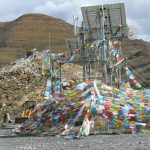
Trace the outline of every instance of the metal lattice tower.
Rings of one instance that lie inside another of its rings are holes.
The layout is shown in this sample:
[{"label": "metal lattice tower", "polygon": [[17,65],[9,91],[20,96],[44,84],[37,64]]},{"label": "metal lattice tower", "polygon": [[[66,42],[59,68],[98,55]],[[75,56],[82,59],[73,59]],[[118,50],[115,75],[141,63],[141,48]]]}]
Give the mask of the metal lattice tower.
[{"label": "metal lattice tower", "polygon": [[[107,69],[108,62],[109,48],[109,40],[119,40],[128,35],[124,3],[120,3],[116,4],[109,4],[93,6],[82,7],[81,9],[83,18],[83,22],[78,35],[77,39],[74,39],[66,40],[69,50],[70,54],[72,54],[73,50],[79,47],[80,51],[80,57],[82,58],[83,68],[83,80],[85,80],[90,79],[91,75],[91,67],[94,66],[94,76],[95,80],[97,76],[96,74],[99,69],[95,69],[99,67],[98,63],[99,64],[103,64],[102,65],[103,70],[102,70],[104,81],[107,85],[107,80],[109,80]],[[96,46],[96,48],[91,47],[91,46],[94,42]],[[120,72],[119,68],[117,72]],[[119,75],[121,73],[118,73],[118,77]]]},{"label": "metal lattice tower", "polygon": [[[103,73],[104,81],[107,85],[108,76],[107,69],[107,60],[109,48],[109,39],[116,39],[114,40],[127,36],[127,26],[125,12],[125,8],[124,3],[120,3],[116,4],[112,4],[102,5],[83,7],[81,8],[83,17],[84,27],[85,34],[87,34],[88,32],[89,36],[88,39],[91,43],[97,40],[101,40],[102,41],[98,52],[100,53],[101,57],[101,61],[103,69]],[[88,50],[84,50],[83,53],[85,52],[87,57],[83,59],[89,60],[95,58],[88,58],[92,56],[91,55],[86,53],[88,53]],[[120,76],[121,78],[120,73],[118,73],[118,79]],[[118,71],[119,72],[121,68],[119,66]]]}]

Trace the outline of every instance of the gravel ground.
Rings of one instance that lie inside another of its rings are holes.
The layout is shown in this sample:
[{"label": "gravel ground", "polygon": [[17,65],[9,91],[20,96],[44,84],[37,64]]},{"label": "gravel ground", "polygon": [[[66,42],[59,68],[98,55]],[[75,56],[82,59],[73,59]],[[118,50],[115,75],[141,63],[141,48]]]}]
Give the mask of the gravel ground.
[{"label": "gravel ground", "polygon": [[92,135],[85,138],[72,140],[63,138],[58,136],[40,137],[7,137],[3,137],[3,135],[10,135],[12,130],[8,130],[0,129],[0,150],[149,150],[150,148],[150,134],[140,134],[135,136],[127,134],[115,135]]}]

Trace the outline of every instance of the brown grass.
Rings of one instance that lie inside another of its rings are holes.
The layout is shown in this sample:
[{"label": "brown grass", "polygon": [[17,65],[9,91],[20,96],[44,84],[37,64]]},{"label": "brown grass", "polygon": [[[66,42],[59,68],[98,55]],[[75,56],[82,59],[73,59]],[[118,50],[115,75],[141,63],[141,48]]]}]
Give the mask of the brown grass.
[{"label": "brown grass", "polygon": [[64,51],[68,48],[66,44],[65,39],[72,38],[73,36],[73,29],[72,25],[69,24],[62,20],[51,17],[45,15],[37,14],[29,14],[21,17],[11,22],[4,23],[0,23],[0,64],[7,62],[15,58],[22,53],[22,54],[26,51],[28,51],[34,48],[38,50],[48,49],[49,47],[49,34],[50,36],[50,47],[53,51],[54,52],[59,52]]}]

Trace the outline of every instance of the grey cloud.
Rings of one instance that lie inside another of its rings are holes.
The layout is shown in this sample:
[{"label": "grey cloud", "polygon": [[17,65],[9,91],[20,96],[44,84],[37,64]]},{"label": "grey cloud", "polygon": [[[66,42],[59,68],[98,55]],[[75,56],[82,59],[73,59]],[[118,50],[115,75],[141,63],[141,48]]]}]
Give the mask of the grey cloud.
[{"label": "grey cloud", "polygon": [[53,1],[49,1],[44,4],[44,5],[34,8],[33,12],[43,13],[48,15],[63,19],[69,22],[71,17],[72,17],[72,11],[71,4],[67,2],[62,3],[58,3],[58,4],[51,2]]},{"label": "grey cloud", "polygon": [[45,2],[42,0],[15,0],[0,0],[0,21],[9,21],[15,19],[21,15],[25,14],[26,13],[32,12],[33,9],[35,9],[33,8],[41,5]]},{"label": "grey cloud", "polygon": [[[150,5],[150,1],[148,0],[131,0],[133,1],[129,0],[126,0],[126,11],[128,20],[132,21],[132,25],[136,27],[138,30],[138,32],[139,38],[143,38],[142,39],[150,41],[150,27],[149,29],[150,24],[149,19],[150,21],[150,11],[149,7]],[[131,25],[130,22],[127,24]]]}]

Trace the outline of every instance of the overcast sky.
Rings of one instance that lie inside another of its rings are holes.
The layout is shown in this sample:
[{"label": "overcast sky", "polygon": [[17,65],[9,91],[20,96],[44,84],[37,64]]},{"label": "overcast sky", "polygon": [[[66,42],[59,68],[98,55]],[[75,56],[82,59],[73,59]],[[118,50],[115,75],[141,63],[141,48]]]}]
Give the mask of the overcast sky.
[{"label": "overcast sky", "polygon": [[0,0],[0,22],[9,21],[13,20],[24,14],[29,13],[40,13],[48,15],[55,17],[60,18],[70,23],[73,23],[72,18],[73,14],[77,14],[81,21],[81,13],[80,8],[81,6],[98,5],[109,3],[125,2],[123,3],[125,3],[127,19],[127,24],[136,28],[137,30],[138,38],[148,41],[150,41],[150,0]]}]

